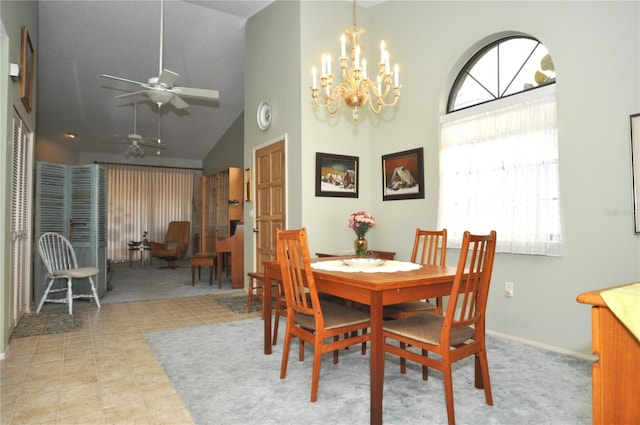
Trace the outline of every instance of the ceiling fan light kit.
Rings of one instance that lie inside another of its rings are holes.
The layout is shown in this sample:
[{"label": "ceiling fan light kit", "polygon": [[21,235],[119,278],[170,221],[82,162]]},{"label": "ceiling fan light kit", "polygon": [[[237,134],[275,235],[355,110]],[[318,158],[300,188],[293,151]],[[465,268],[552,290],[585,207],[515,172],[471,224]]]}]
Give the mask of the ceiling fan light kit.
[{"label": "ceiling fan light kit", "polygon": [[144,157],[144,147],[151,147],[156,149],[157,155],[160,155],[160,151],[166,148],[166,145],[161,142],[160,137],[160,117],[158,120],[158,137],[144,137],[137,133],[137,108],[138,104],[134,103],[133,133],[129,134],[126,140],[117,141],[111,143],[125,143],[130,144],[124,153],[125,157],[133,156],[134,157]]}]

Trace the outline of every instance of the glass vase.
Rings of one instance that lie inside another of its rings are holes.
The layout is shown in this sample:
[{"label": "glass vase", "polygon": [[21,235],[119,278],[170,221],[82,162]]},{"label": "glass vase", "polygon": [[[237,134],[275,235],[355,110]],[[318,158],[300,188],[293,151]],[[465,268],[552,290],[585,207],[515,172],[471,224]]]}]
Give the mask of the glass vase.
[{"label": "glass vase", "polygon": [[359,257],[365,257],[368,249],[368,241],[364,238],[364,234],[363,236],[358,236],[354,243],[355,255]]}]

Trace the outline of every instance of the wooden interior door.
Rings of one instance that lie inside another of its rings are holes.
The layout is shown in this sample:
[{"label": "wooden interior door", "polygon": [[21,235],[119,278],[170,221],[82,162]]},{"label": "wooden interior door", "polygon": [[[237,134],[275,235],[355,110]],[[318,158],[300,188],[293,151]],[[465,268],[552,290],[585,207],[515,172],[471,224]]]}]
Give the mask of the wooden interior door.
[{"label": "wooden interior door", "polygon": [[254,232],[256,232],[256,271],[263,271],[262,261],[276,259],[275,234],[275,228],[285,228],[285,172],[285,152],[284,139],[256,151],[255,156],[255,191],[256,195],[255,206],[255,225]]}]

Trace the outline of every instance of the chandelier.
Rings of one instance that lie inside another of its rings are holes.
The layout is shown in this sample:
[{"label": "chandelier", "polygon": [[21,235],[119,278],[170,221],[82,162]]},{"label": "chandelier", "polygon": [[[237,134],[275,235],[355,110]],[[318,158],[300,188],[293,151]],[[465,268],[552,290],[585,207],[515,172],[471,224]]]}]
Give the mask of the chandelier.
[{"label": "chandelier", "polygon": [[[367,60],[362,57],[362,50],[359,44],[360,36],[364,33],[364,29],[356,24],[356,5],[354,0],[353,5],[353,25],[345,30],[341,37],[341,53],[339,60],[343,81],[334,87],[333,74],[331,68],[331,56],[327,54],[322,54],[322,65],[319,87],[316,67],[312,67],[312,84],[310,88],[312,97],[317,105],[326,109],[329,114],[333,115],[339,110],[342,102],[353,109],[352,115],[354,121],[359,121],[359,107],[369,105],[373,113],[379,113],[383,107],[392,107],[396,105],[400,94],[399,69],[397,63],[391,73],[388,51],[383,40],[380,44],[380,61],[377,65],[378,73],[374,81],[367,75]],[[346,53],[346,40],[347,36],[351,42],[351,54],[349,59]]]}]

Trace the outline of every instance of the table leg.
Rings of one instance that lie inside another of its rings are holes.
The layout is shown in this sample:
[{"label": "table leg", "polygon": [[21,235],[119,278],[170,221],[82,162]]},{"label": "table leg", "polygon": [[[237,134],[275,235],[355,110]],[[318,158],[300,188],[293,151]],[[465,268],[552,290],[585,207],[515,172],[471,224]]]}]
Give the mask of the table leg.
[{"label": "table leg", "polygon": [[191,266],[192,276],[192,288],[195,284],[195,270],[196,266],[194,265]]},{"label": "table leg", "polygon": [[371,291],[370,315],[371,319],[371,337],[370,341],[371,345],[370,364],[370,423],[373,425],[382,425],[382,404],[384,376],[384,353],[382,331],[382,312],[383,308],[382,303],[382,293],[378,291]]},{"label": "table leg", "polygon": [[272,280],[269,272],[269,268],[265,266],[265,270],[263,286],[262,307],[264,327],[264,354],[268,355],[272,354],[271,333],[271,320],[272,316],[271,312],[272,306]]}]

